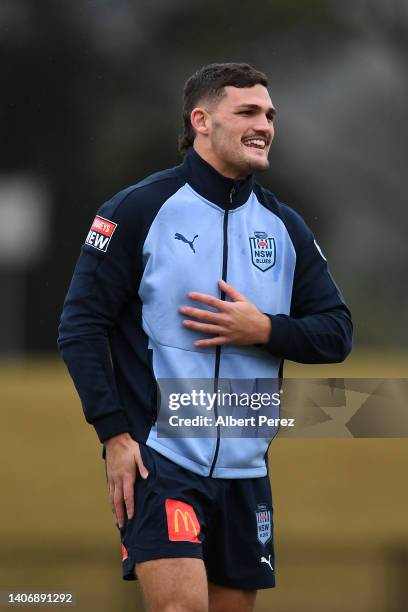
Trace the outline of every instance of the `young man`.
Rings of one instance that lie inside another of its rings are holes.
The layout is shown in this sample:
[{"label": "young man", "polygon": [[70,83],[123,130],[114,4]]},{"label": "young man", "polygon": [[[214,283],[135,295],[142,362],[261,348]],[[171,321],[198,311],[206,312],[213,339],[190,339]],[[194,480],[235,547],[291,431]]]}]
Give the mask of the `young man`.
[{"label": "young man", "polygon": [[149,610],[250,611],[254,606],[257,589],[275,586],[272,529],[272,503],[267,464],[268,439],[261,437],[222,437],[218,428],[216,437],[160,437],[157,432],[156,381],[163,379],[277,379],[285,358],[304,363],[326,363],[343,361],[351,349],[352,326],[349,312],[310,230],[298,214],[278,201],[272,193],[255,183],[252,174],[269,168],[268,155],[274,134],[275,111],[268,92],[266,76],[247,64],[206,65],[189,78],[184,89],[184,132],[179,142],[184,163],[151,176],[117,194],[100,208],[86,239],[66,299],[60,327],[59,346],[81,397],[87,422],[92,423],[105,448],[109,495],[122,538],[124,579],[139,578]]}]

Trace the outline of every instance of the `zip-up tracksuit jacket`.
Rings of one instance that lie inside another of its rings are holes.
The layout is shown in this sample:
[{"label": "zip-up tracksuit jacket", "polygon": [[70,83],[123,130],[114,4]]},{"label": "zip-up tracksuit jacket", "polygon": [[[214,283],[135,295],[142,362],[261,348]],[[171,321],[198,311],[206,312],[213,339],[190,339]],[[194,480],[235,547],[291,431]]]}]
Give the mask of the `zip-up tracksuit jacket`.
[{"label": "zip-up tracksuit jacket", "polygon": [[[266,458],[270,440],[263,438],[216,437],[198,438],[163,438],[157,435],[156,408],[156,380],[186,378],[219,379],[277,379],[284,359],[305,363],[330,363],[343,361],[351,349],[352,326],[350,313],[327,268],[327,264],[310,230],[300,216],[250,177],[235,181],[221,175],[190,147],[183,164],[154,174],[117,194],[100,208],[82,249],[65,302],[59,330],[59,346],[82,401],[86,420],[94,426],[101,442],[120,433],[129,432],[134,439],[146,444],[176,463],[200,475],[221,478],[261,477],[267,474]],[[186,295],[192,290],[224,298],[217,286],[222,277],[271,318],[272,332],[267,344],[260,346],[195,347],[194,341],[204,335],[183,327],[178,307],[190,303]]]}]

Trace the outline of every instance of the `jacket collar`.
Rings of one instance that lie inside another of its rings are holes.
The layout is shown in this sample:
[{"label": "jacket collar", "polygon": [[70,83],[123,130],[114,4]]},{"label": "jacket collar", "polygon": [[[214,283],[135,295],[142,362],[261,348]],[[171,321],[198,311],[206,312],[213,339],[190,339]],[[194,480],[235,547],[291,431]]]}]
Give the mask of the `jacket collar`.
[{"label": "jacket collar", "polygon": [[203,197],[217,205],[225,209],[237,208],[247,201],[254,186],[253,174],[242,180],[236,180],[223,176],[208,163],[204,159],[200,157],[192,146],[187,151],[185,159],[181,166],[185,178],[192,188]]}]

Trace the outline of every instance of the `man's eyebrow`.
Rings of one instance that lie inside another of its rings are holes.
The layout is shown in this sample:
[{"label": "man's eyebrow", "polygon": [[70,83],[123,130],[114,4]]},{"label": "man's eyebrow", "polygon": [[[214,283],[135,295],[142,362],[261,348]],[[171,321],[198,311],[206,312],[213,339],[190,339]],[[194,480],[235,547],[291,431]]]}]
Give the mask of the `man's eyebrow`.
[{"label": "man's eyebrow", "polygon": [[[256,110],[262,110],[262,107],[256,104],[244,103],[242,104],[241,104],[236,107],[237,109],[242,108],[246,108]],[[267,113],[268,114],[274,116],[277,114],[277,110],[272,106],[268,108]]]}]

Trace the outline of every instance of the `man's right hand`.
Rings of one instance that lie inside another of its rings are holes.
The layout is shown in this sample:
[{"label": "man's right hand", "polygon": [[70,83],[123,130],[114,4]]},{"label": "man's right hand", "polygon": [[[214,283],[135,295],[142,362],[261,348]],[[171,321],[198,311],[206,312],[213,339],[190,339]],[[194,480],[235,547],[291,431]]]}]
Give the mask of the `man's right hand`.
[{"label": "man's right hand", "polygon": [[106,453],[106,462],[109,496],[114,514],[119,528],[123,528],[125,521],[125,507],[128,519],[132,519],[134,512],[134,485],[136,478],[136,472],[139,471],[140,475],[145,479],[149,476],[148,471],[143,463],[138,443],[132,439],[128,433],[124,433],[113,437],[105,441]]}]

